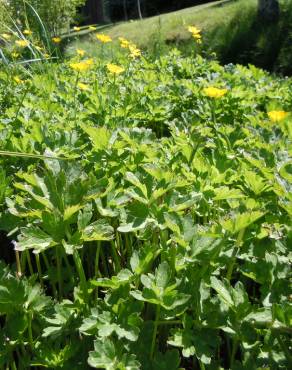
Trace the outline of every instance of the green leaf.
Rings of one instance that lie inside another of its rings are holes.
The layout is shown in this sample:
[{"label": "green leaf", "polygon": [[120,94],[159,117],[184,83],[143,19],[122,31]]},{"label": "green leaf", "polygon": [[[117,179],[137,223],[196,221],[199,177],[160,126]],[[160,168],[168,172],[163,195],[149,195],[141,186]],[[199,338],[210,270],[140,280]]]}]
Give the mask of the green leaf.
[{"label": "green leaf", "polygon": [[126,352],[123,347],[121,343],[111,341],[111,340],[107,338],[103,340],[97,339],[94,342],[94,351],[89,352],[88,364],[93,368],[109,370],[140,370],[140,365],[135,356]]},{"label": "green leaf", "polygon": [[15,248],[18,251],[24,251],[29,249],[33,249],[35,253],[40,253],[57,244],[52,237],[47,234],[39,228],[34,226],[29,226],[31,227],[22,228],[20,236]]},{"label": "green leaf", "polygon": [[114,231],[113,227],[108,224],[105,220],[99,219],[101,220],[96,221],[84,228],[82,232],[82,236],[81,236],[84,241],[93,241],[112,240],[114,237]]}]

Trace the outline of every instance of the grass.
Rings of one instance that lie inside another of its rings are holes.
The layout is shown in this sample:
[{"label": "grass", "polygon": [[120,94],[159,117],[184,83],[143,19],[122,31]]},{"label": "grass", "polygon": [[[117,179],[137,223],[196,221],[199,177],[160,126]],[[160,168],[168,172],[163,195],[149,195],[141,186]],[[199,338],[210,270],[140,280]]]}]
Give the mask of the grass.
[{"label": "grass", "polygon": [[[240,10],[246,12],[251,9],[256,9],[257,0],[225,0],[221,1],[216,1],[206,4],[200,5],[174,12],[152,17],[142,20],[138,20],[121,23],[113,26],[109,26],[105,31],[113,38],[117,38],[121,36],[126,37],[134,42],[140,47],[144,49],[151,49],[157,43],[158,39],[168,42],[179,42],[192,39],[186,28],[190,24],[198,26],[204,31],[210,31],[222,26],[222,24],[228,24]],[[69,51],[77,47],[81,47],[92,54],[98,53],[97,44],[93,44],[91,38],[83,38],[81,37],[73,42],[70,46]]]},{"label": "grass", "polygon": [[[222,64],[237,63],[246,65],[253,64],[261,68],[284,75],[292,75],[292,0],[280,0],[281,14],[279,22],[275,24],[264,24],[257,18],[257,0],[225,0],[197,6],[141,20],[125,22],[114,25],[109,25],[97,31],[107,33],[114,39],[125,37],[135,43],[141,48],[148,51],[156,56],[165,53],[175,46],[189,56],[194,54],[193,40],[187,29],[187,25],[194,25],[202,29],[203,41],[201,53],[207,56],[215,54]],[[84,48],[90,55],[101,56],[102,52],[99,44],[86,30],[82,30],[69,45],[67,49],[68,54],[74,54],[76,48]]]}]

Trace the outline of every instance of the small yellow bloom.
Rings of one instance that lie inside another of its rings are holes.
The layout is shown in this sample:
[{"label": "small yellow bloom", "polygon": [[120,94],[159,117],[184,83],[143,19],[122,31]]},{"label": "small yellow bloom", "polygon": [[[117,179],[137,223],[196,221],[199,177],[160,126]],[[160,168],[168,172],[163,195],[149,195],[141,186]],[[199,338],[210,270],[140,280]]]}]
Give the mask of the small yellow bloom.
[{"label": "small yellow bloom", "polygon": [[11,35],[6,33],[1,34],[1,37],[6,40],[9,40],[11,37]]},{"label": "small yellow bloom", "polygon": [[110,36],[102,34],[97,34],[95,35],[97,39],[103,43],[107,43],[112,41],[112,38]]},{"label": "small yellow bloom", "polygon": [[23,84],[24,82],[22,79],[17,76],[14,76],[13,79],[17,84]]},{"label": "small yellow bloom", "polygon": [[35,45],[35,49],[41,52],[43,50],[42,47],[41,47],[37,45]]},{"label": "small yellow bloom", "polygon": [[199,44],[201,44],[201,30],[196,27],[192,26],[190,26],[189,25],[188,30],[192,35],[192,36],[196,41]]},{"label": "small yellow bloom", "polygon": [[119,37],[120,44],[122,48],[128,48],[130,46],[130,42],[124,38],[123,37]]},{"label": "small yellow bloom", "polygon": [[73,29],[75,31],[79,31],[82,29],[80,27],[76,26],[74,26]]},{"label": "small yellow bloom", "polygon": [[15,52],[13,52],[12,51],[11,56],[16,59],[17,58],[19,57],[19,53]]},{"label": "small yellow bloom", "polygon": [[223,96],[227,93],[227,89],[221,89],[213,87],[208,87],[203,89],[205,95],[212,98],[219,98]]},{"label": "small yellow bloom", "polygon": [[141,50],[136,47],[137,46],[133,44],[129,46],[130,55],[134,60],[137,57],[141,56]]},{"label": "small yellow bloom", "polygon": [[48,53],[45,53],[44,56],[47,60],[50,56]]},{"label": "small yellow bloom", "polygon": [[72,69],[78,72],[82,72],[86,71],[91,68],[91,67],[93,64],[93,59],[88,59],[83,61],[82,61],[78,63],[71,63],[70,66]]},{"label": "small yellow bloom", "polygon": [[58,44],[62,42],[60,41],[62,41],[60,37],[53,37],[52,40],[55,44]]},{"label": "small yellow bloom", "polygon": [[90,27],[88,29],[92,31],[96,30],[96,27],[92,26],[88,26]]},{"label": "small yellow bloom", "polygon": [[272,122],[278,122],[286,118],[288,114],[288,112],[282,111],[271,111],[267,113],[268,115],[268,116]]},{"label": "small yellow bloom", "polygon": [[81,82],[80,81],[77,85],[78,88],[83,91],[88,91],[89,90],[89,86],[88,85]]},{"label": "small yellow bloom", "polygon": [[25,47],[29,46],[29,41],[27,40],[17,40],[15,41],[16,45],[18,45],[20,47]]},{"label": "small yellow bloom", "polygon": [[85,50],[81,49],[76,49],[76,53],[80,56],[83,57],[85,54],[86,53]]},{"label": "small yellow bloom", "polygon": [[195,34],[200,34],[201,30],[196,27],[192,26],[189,26],[188,29],[188,31],[194,35]]},{"label": "small yellow bloom", "polygon": [[126,70],[122,67],[114,64],[109,64],[111,63],[107,64],[107,68],[110,73],[117,74],[117,75],[125,71]]},{"label": "small yellow bloom", "polygon": [[32,33],[32,31],[27,29],[26,28],[23,32],[24,35],[31,35]]}]

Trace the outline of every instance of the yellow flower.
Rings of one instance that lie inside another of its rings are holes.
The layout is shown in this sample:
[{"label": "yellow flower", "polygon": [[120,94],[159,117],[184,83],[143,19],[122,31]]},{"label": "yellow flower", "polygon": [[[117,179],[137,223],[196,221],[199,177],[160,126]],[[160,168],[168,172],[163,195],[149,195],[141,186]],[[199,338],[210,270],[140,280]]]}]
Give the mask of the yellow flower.
[{"label": "yellow flower", "polygon": [[50,56],[48,53],[45,53],[44,56],[47,60]]},{"label": "yellow flower", "polygon": [[213,87],[208,87],[203,89],[205,95],[212,98],[219,98],[223,96],[227,93],[227,89],[221,89]]},{"label": "yellow flower", "polygon": [[78,72],[83,72],[88,70],[93,64],[93,59],[88,59],[83,61],[82,61],[78,63],[71,63],[70,66],[72,69]]},{"label": "yellow flower", "polygon": [[18,46],[23,47],[27,47],[29,45],[29,41],[27,40],[23,40],[24,39],[20,40],[16,40],[15,42]]},{"label": "yellow flower", "polygon": [[62,42],[60,41],[62,41],[60,37],[53,37],[52,40],[55,44],[58,44]]},{"label": "yellow flower", "polygon": [[42,47],[41,47],[37,45],[35,45],[35,49],[41,52],[43,50]]},{"label": "yellow flower", "polygon": [[11,35],[6,33],[2,33],[4,34],[0,34],[2,35],[0,36],[6,40],[9,40],[11,37]]},{"label": "yellow flower", "polygon": [[25,82],[20,78],[18,76],[14,76],[13,79],[17,84],[21,84]]},{"label": "yellow flower", "polygon": [[77,85],[80,90],[85,91],[89,90],[89,86],[88,85],[81,82],[80,81]]},{"label": "yellow flower", "polygon": [[11,55],[13,58],[17,58],[19,55],[20,54],[16,52],[12,52]]},{"label": "yellow flower", "polygon": [[193,26],[189,26],[188,29],[188,31],[194,35],[195,34],[200,34],[201,30]]},{"label": "yellow flower", "polygon": [[288,114],[288,112],[282,111],[271,111],[267,113],[268,115],[268,116],[272,122],[278,122],[286,118]]},{"label": "yellow flower", "polygon": [[82,49],[76,49],[76,53],[80,56],[83,57],[84,56],[86,52]]},{"label": "yellow flower", "polygon": [[92,31],[96,30],[96,27],[92,26],[88,26],[90,27],[88,29]]},{"label": "yellow flower", "polygon": [[115,74],[119,74],[123,72],[124,72],[125,69],[123,67],[113,64],[109,64],[111,63],[107,64],[107,68],[109,72]]},{"label": "yellow flower", "polygon": [[32,33],[33,32],[27,29],[26,28],[23,32],[24,35],[31,35]]},{"label": "yellow flower", "polygon": [[201,44],[201,30],[196,27],[192,26],[190,26],[189,25],[188,30],[192,35],[192,36],[196,41],[197,43]]},{"label": "yellow flower", "polygon": [[82,29],[80,27],[76,26],[74,26],[73,29],[75,31],[79,31]]},{"label": "yellow flower", "polygon": [[122,48],[128,48],[130,46],[130,42],[124,38],[123,37],[119,37],[120,44]]},{"label": "yellow flower", "polygon": [[129,46],[130,54],[131,57],[134,58],[141,56],[141,50],[136,47],[136,45],[132,44],[134,45],[131,45]]},{"label": "yellow flower", "polygon": [[107,43],[112,41],[112,38],[110,36],[102,34],[97,34],[95,35],[97,39],[103,43]]}]

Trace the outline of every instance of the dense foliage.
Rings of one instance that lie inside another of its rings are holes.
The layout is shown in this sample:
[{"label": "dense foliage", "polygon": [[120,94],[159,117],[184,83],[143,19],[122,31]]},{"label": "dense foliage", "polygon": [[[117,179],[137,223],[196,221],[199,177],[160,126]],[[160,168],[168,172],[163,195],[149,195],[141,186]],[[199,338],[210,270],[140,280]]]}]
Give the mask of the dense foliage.
[{"label": "dense foliage", "polygon": [[86,0],[31,0],[27,1],[19,0],[5,0],[6,5],[5,8],[0,6],[0,18],[1,16],[6,20],[1,24],[0,28],[4,28],[4,24],[13,24],[15,21],[18,25],[20,24],[26,28],[30,28],[35,31],[39,30],[40,24],[39,18],[46,21],[46,25],[50,32],[56,34],[63,31],[67,31],[77,12],[78,7],[84,4]]},{"label": "dense foliage", "polygon": [[[33,368],[68,369],[156,369],[287,369],[291,364],[291,289],[289,282],[291,255],[291,136],[292,90],[291,80],[275,78],[252,66],[248,68],[231,65],[224,67],[200,57],[185,57],[175,50],[164,56],[153,58],[142,54],[125,40],[120,41],[124,47],[116,51],[108,38],[99,36],[103,43],[104,58],[93,60],[80,49],[73,60],[52,64],[49,59],[23,69],[6,55],[7,65],[2,64],[0,76],[0,138],[1,142],[0,201],[0,227],[3,233],[0,256],[0,369],[23,369]],[[191,27],[192,36],[199,42],[198,29]]]}]

